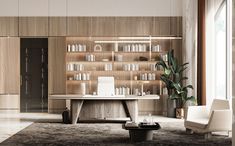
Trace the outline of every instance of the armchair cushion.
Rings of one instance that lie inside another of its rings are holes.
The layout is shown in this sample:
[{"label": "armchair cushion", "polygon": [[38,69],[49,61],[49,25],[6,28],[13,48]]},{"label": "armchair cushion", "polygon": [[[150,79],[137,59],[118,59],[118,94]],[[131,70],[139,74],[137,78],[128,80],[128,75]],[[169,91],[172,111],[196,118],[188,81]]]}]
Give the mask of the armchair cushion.
[{"label": "armchair cushion", "polygon": [[207,127],[209,119],[205,118],[201,118],[203,119],[196,119],[192,121],[189,121],[185,122],[185,126],[188,127],[193,127],[201,129],[205,129]]}]

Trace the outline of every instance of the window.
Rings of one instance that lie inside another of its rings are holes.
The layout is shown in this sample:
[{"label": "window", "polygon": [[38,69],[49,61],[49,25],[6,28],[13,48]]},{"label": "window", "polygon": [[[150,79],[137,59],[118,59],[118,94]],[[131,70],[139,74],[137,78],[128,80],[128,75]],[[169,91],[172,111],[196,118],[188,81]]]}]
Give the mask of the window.
[{"label": "window", "polygon": [[226,19],[227,21],[226,5],[226,1],[224,1],[217,11],[216,15],[215,16],[215,58],[214,63],[215,61],[215,97],[217,98],[226,99],[227,95],[227,52],[227,30],[226,28],[227,24]]}]

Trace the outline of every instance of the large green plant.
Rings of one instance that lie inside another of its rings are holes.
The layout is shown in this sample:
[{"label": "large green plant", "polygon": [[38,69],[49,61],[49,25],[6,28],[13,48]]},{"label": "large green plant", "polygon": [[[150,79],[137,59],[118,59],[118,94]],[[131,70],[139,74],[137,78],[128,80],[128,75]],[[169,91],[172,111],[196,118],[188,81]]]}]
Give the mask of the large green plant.
[{"label": "large green plant", "polygon": [[187,65],[190,63],[185,63],[181,65],[179,65],[178,60],[174,57],[174,53],[173,50],[172,50],[167,53],[167,56],[168,60],[166,63],[160,56],[160,62],[159,60],[156,64],[156,66],[161,66],[163,69],[163,74],[161,74],[160,78],[165,84],[168,91],[168,95],[170,99],[181,99],[183,103],[183,105],[185,104],[187,100],[191,100],[195,102],[196,102],[195,97],[193,96],[188,96],[188,89],[193,89],[193,86],[191,85],[183,85],[183,81],[187,80],[189,78],[184,76],[183,77],[183,72],[187,69]]}]

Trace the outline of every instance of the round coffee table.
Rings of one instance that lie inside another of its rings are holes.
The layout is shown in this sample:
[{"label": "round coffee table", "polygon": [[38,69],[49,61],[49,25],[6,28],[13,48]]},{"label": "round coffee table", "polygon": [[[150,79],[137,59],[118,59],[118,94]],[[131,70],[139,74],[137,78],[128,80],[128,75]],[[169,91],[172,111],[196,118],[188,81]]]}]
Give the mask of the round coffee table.
[{"label": "round coffee table", "polygon": [[138,123],[138,127],[134,127],[128,126],[126,124],[124,125],[124,129],[129,130],[130,139],[132,142],[136,142],[145,141],[152,140],[153,138],[153,130],[157,130],[161,128],[159,124],[157,123],[156,123],[153,125],[144,125],[140,123],[139,125]]}]

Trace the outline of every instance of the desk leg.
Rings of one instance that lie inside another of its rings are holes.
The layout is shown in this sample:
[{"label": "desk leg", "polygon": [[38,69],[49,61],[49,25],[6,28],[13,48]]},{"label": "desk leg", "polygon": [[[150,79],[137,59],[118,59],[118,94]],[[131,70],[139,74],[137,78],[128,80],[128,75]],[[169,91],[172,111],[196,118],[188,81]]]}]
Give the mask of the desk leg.
[{"label": "desk leg", "polygon": [[72,118],[71,116],[72,122],[72,124],[76,124],[78,120],[81,109],[84,101],[82,100],[71,100],[71,114]]},{"label": "desk leg", "polygon": [[139,122],[137,121],[138,119],[138,107],[137,100],[126,100],[125,103],[127,107],[127,109],[130,115],[131,121],[135,122]]}]

